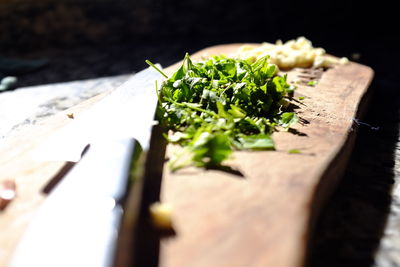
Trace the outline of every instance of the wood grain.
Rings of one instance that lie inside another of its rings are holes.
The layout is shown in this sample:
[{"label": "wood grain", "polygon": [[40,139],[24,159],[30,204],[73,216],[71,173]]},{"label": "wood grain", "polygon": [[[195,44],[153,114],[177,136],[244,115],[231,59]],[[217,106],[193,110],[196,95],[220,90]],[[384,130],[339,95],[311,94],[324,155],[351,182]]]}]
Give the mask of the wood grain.
[{"label": "wood grain", "polygon": [[[161,241],[159,265],[165,267],[195,266],[274,266],[285,267],[302,266],[306,258],[306,247],[310,227],[324,198],[333,190],[346,164],[356,131],[353,127],[353,119],[359,112],[374,72],[368,67],[352,62],[325,71],[315,87],[299,86],[295,94],[305,98],[299,102],[297,111],[301,119],[294,132],[278,132],[274,134],[277,150],[266,152],[236,152],[229,164],[242,175],[238,175],[216,170],[202,170],[190,168],[172,174],[165,166],[161,190],[161,199],[174,205],[173,218],[176,236]],[[30,152],[57,129],[72,121],[65,114],[74,113],[75,117],[102,98],[103,94],[53,117],[37,126],[26,129],[0,146],[0,180],[14,178],[18,188],[18,196],[5,211],[0,213],[0,266],[6,266],[27,225],[46,196],[42,190],[65,164],[64,162],[36,162],[31,159]],[[197,53],[192,57],[199,58],[215,54],[229,54],[238,48],[240,44],[213,46]],[[289,80],[298,76],[298,69],[288,72]],[[167,158],[178,148],[167,146]],[[287,153],[291,149],[300,149],[302,153],[298,154]],[[173,65],[167,71],[171,71],[178,65]]]}]

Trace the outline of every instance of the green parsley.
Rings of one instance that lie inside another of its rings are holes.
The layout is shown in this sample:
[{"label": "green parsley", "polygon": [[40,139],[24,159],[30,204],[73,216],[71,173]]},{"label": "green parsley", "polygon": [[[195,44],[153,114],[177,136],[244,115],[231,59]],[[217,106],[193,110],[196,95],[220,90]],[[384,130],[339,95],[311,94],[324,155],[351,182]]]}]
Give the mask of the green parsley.
[{"label": "green parsley", "polygon": [[307,85],[309,86],[313,86],[317,85],[317,81],[316,80],[312,80],[308,82]]},{"label": "green parsley", "polygon": [[[165,137],[171,142],[183,146],[183,151],[168,163],[173,171],[189,165],[208,168],[220,167],[224,161],[228,159],[234,150],[274,150],[274,143],[271,136],[278,126],[286,130],[297,121],[296,113],[283,111],[288,101],[284,99],[293,93],[294,87],[288,84],[285,76],[279,76],[276,65],[268,63],[268,57],[264,57],[255,61],[228,58],[224,56],[216,56],[201,62],[193,62],[187,53],[181,67],[170,77],[163,82],[158,93],[159,103],[156,113],[157,120],[168,129],[172,130],[172,134]],[[156,68],[163,76],[168,77],[162,71]],[[156,67],[149,61],[145,61],[150,65]]]}]

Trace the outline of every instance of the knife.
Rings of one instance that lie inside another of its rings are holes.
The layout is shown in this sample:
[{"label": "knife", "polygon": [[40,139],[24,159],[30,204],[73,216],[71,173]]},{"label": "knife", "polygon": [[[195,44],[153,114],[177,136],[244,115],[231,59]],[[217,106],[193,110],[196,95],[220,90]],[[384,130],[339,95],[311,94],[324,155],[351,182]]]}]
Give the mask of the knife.
[{"label": "knife", "polygon": [[[137,159],[140,151],[148,149],[157,97],[154,88],[154,82],[162,77],[153,69],[148,69],[135,75],[123,85],[117,89],[74,122],[62,129],[36,152],[36,159],[41,159],[79,161],[65,177],[57,184],[38,211],[34,219],[28,228],[16,250],[11,263],[11,267],[38,266],[44,267],[63,266],[92,266],[113,266],[118,231],[124,211],[122,203],[126,195],[132,166]],[[89,148],[81,159],[82,151],[89,143]]]},{"label": "knife", "polygon": [[39,161],[62,161],[79,162],[83,151],[87,144],[101,140],[110,139],[121,139],[135,137],[146,151],[152,128],[157,99],[157,95],[155,89],[155,82],[162,79],[161,73],[152,68],[148,68],[135,75],[96,104],[81,114],[75,115],[73,121],[56,132],[36,149],[32,152],[32,158]]}]

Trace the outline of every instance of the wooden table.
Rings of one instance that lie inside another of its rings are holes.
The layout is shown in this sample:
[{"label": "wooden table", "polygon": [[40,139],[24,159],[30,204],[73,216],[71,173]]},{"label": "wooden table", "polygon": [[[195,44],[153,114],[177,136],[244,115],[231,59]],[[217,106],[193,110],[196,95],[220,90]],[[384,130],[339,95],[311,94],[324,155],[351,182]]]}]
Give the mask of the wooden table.
[{"label": "wooden table", "polygon": [[[236,175],[216,170],[207,171],[189,168],[173,174],[165,167],[161,188],[161,199],[175,206],[173,218],[176,236],[161,241],[159,262],[161,266],[302,266],[307,258],[307,243],[312,231],[312,227],[319,210],[340,177],[351,152],[356,132],[353,127],[353,118],[361,116],[367,99],[367,90],[374,73],[370,68],[351,62],[345,65],[339,65],[324,72],[315,87],[301,85],[296,91],[295,97],[304,96],[297,110],[301,123],[297,124],[292,132],[278,132],[273,135],[277,149],[272,152],[236,152],[230,164],[238,171]],[[43,192],[44,187],[64,165],[64,162],[34,162],[30,156],[30,152],[57,129],[67,124],[72,120],[66,115],[72,112],[77,115],[103,97],[102,95],[90,99],[69,110],[59,113],[32,127],[27,127],[1,145],[0,163],[1,167],[0,180],[14,178],[18,186],[18,197],[0,216],[0,229],[8,229],[0,235],[1,262],[7,262],[30,220],[46,196]],[[217,53],[231,53],[241,44],[234,44],[209,48],[197,53],[195,58]],[[299,71],[290,71],[289,80],[299,76]],[[302,150],[300,154],[287,153],[292,149]],[[168,146],[167,156],[177,149]]]}]

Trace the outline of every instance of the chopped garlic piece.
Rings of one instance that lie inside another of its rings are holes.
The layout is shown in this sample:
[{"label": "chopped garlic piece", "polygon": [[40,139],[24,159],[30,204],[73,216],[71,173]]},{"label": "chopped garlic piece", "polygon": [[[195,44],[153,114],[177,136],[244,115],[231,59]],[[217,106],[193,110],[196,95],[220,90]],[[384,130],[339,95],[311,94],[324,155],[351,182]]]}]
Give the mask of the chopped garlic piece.
[{"label": "chopped garlic piece", "polygon": [[342,64],[346,64],[350,61],[349,60],[347,57],[343,57],[339,59],[339,63]]},{"label": "chopped garlic piece", "polygon": [[280,69],[289,69],[297,67],[302,67],[306,68],[311,67],[330,67],[335,64],[345,64],[349,61],[344,58],[339,60],[335,58],[326,55],[326,51],[322,48],[313,48],[311,41],[303,37],[299,37],[295,40],[290,40],[285,43],[278,39],[275,44],[268,43],[264,43],[260,46],[244,45],[238,49],[238,51],[232,56],[242,58],[260,58],[269,54],[270,59],[270,63],[276,64]]},{"label": "chopped garlic piece", "polygon": [[171,229],[172,227],[172,208],[170,205],[163,203],[157,202],[152,204],[149,208],[151,218],[152,222],[157,228],[162,229]]}]

